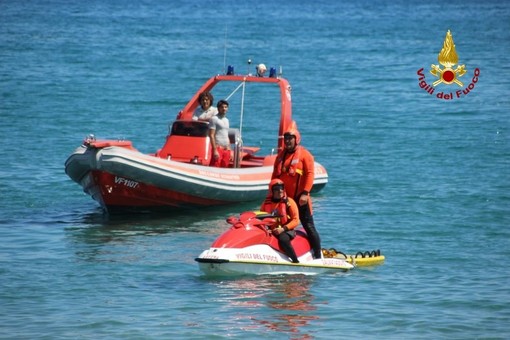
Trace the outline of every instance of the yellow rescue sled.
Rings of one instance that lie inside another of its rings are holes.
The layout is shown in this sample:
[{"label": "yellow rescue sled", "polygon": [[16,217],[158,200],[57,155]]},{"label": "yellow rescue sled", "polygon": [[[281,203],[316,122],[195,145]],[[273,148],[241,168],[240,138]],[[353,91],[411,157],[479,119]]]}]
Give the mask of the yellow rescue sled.
[{"label": "yellow rescue sled", "polygon": [[322,248],[323,258],[335,258],[344,259],[348,262],[358,267],[363,267],[374,266],[383,264],[386,256],[382,255],[379,249],[371,251],[359,252],[353,255],[346,254],[333,248],[327,249]]}]

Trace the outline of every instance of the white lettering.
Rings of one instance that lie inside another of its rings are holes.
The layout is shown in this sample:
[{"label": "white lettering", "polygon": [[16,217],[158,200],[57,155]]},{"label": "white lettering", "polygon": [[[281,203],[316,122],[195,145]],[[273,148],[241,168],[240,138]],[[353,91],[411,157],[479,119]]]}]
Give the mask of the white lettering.
[{"label": "white lettering", "polygon": [[139,182],[131,180],[126,179],[121,177],[117,177],[116,175],[115,180],[115,184],[118,184],[123,185],[127,187],[135,189],[136,188],[139,186]]},{"label": "white lettering", "polygon": [[202,175],[210,177],[225,179],[239,180],[240,179],[239,175],[227,174],[221,174],[208,171],[200,170],[199,171],[199,175]]}]

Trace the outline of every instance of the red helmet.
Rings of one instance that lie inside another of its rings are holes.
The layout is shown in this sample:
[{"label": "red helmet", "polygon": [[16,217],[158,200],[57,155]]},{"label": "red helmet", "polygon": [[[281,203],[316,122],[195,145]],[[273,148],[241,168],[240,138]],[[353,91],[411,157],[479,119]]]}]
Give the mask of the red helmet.
[{"label": "red helmet", "polygon": [[291,125],[289,127],[284,133],[284,137],[286,135],[290,135],[295,137],[296,141],[296,145],[300,143],[301,139],[301,137],[296,124],[294,120]]},{"label": "red helmet", "polygon": [[273,188],[276,186],[280,186],[284,189],[284,193],[285,193],[284,182],[280,179],[276,178],[272,180],[271,181],[269,185],[269,194],[272,195]]}]

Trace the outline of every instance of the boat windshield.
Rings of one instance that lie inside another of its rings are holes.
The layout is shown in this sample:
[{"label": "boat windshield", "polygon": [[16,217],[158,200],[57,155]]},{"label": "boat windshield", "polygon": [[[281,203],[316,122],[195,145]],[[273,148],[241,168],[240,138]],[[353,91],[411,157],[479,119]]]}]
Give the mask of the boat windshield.
[{"label": "boat windshield", "polygon": [[201,121],[178,120],[173,123],[171,133],[173,135],[181,136],[204,137],[208,136],[208,122]]}]

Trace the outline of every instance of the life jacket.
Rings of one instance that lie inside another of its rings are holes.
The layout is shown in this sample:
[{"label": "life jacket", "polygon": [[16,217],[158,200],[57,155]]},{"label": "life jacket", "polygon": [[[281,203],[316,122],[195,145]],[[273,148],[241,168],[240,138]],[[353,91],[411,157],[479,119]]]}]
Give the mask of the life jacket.
[{"label": "life jacket", "polygon": [[276,216],[282,216],[275,219],[279,223],[277,224],[284,226],[289,222],[290,218],[287,209],[290,208],[290,204],[287,198],[286,198],[279,202],[273,202],[269,196],[264,202],[261,208],[261,210],[266,212],[271,213]]},{"label": "life jacket", "polygon": [[[291,176],[302,175],[303,173],[303,169],[298,167],[300,162],[301,154],[301,146],[297,145],[293,153],[289,153],[285,150],[279,154],[276,160],[276,176],[279,177],[284,173],[286,173]],[[286,163],[286,154],[292,155],[290,158],[290,164],[288,164],[288,160]]]}]

